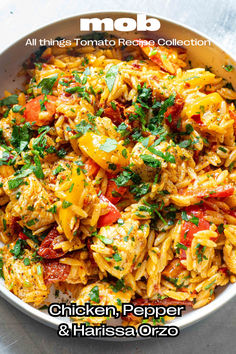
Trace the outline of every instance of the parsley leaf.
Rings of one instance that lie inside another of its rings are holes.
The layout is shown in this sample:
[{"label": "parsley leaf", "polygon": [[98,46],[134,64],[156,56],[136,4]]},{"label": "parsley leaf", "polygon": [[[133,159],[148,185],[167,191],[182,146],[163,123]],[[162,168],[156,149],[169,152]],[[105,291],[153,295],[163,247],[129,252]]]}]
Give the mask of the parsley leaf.
[{"label": "parsley leaf", "polygon": [[110,152],[115,150],[117,146],[117,141],[114,139],[107,138],[104,144],[100,145],[99,150],[105,151],[106,152]]},{"label": "parsley leaf", "polygon": [[30,265],[30,261],[29,258],[25,258],[23,262],[25,266],[29,266]]},{"label": "parsley leaf", "polygon": [[40,82],[37,87],[42,89],[42,93],[47,95],[51,93],[53,87],[58,77],[58,74],[56,74],[56,75],[42,79]]},{"label": "parsley leaf", "polygon": [[113,242],[113,240],[106,237],[102,235],[96,235],[96,237],[100,239],[104,244],[112,244]]},{"label": "parsley leaf", "polygon": [[190,146],[192,142],[189,138],[188,140],[185,140],[179,143],[179,147],[184,148],[186,148]]},{"label": "parsley leaf", "polygon": [[122,259],[120,255],[118,254],[120,253],[116,253],[113,255],[113,259],[117,262],[120,262]]},{"label": "parsley leaf", "polygon": [[191,216],[193,217],[189,218],[189,221],[197,226],[199,225],[199,218],[195,216]]},{"label": "parsley leaf", "polygon": [[193,215],[191,216],[187,215],[186,211],[182,211],[181,216],[184,221],[193,223],[194,224],[197,226],[199,225],[199,218]]},{"label": "parsley leaf", "polygon": [[79,137],[83,135],[89,131],[90,130],[92,130],[92,125],[87,122],[84,120],[83,120],[78,124],[76,126],[76,131],[78,132],[77,137]]},{"label": "parsley leaf", "polygon": [[111,180],[115,181],[116,185],[119,187],[126,185],[130,180],[135,183],[137,184],[141,183],[141,177],[136,173],[131,170],[128,167],[114,179]]},{"label": "parsley leaf", "polygon": [[146,85],[146,83],[144,83],[144,84],[141,88],[141,85],[138,85],[138,93],[137,102],[141,104],[142,107],[149,109],[149,102],[151,98],[152,92],[151,88],[147,88]]},{"label": "parsley leaf", "polygon": [[31,134],[31,127],[29,123],[25,123],[22,127],[15,125],[13,127],[11,139],[10,141],[12,145],[16,148],[17,152],[20,153],[25,150],[26,146],[27,147],[30,140]]},{"label": "parsley leaf", "polygon": [[167,162],[174,163],[176,163],[174,155],[170,154],[167,150],[165,153],[159,150],[157,150],[153,147],[151,146],[147,148],[149,149],[148,150],[152,153],[160,157]]},{"label": "parsley leaf", "polygon": [[144,162],[147,165],[154,168],[159,168],[161,166],[161,162],[153,157],[153,156],[145,154],[144,155],[140,155],[140,157]]},{"label": "parsley leaf", "polygon": [[233,65],[229,64],[222,67],[226,70],[225,71],[229,72],[233,71],[234,68]]},{"label": "parsley leaf", "polygon": [[0,277],[4,279],[3,266],[3,260],[1,256],[0,258]]},{"label": "parsley leaf", "polygon": [[73,86],[75,87],[70,87],[64,90],[67,92],[72,94],[74,93],[78,93],[78,96],[85,99],[90,103],[91,102],[90,99],[89,94],[86,90],[86,87],[84,86]]},{"label": "parsley leaf", "polygon": [[94,286],[89,293],[90,300],[96,303],[99,303],[100,301],[99,293],[99,289],[98,286]]},{"label": "parsley leaf", "polygon": [[64,200],[63,200],[62,204],[62,208],[65,209],[71,206],[73,204],[71,202]]},{"label": "parsley leaf", "polygon": [[176,246],[176,253],[179,254],[180,250],[180,249],[187,250],[188,247],[181,243],[177,243]]},{"label": "parsley leaf", "polygon": [[17,175],[15,173],[15,177],[9,180],[8,182],[8,186],[10,190],[14,189],[18,187],[22,184],[24,183],[23,178],[31,174],[32,173],[32,169],[28,168],[30,169],[21,170]]},{"label": "parsley leaf", "polygon": [[124,290],[125,286],[123,277],[122,279],[119,279],[117,280],[115,285],[111,285],[110,287],[113,291],[114,292],[116,293],[120,291],[120,290]]},{"label": "parsley leaf", "polygon": [[46,211],[53,213],[51,214],[56,214],[57,210],[57,206],[54,204],[51,208]]},{"label": "parsley leaf", "polygon": [[105,79],[109,92],[111,92],[113,88],[118,72],[118,66],[116,65],[112,65],[114,66],[111,66],[107,73],[106,72]]},{"label": "parsley leaf", "polygon": [[23,255],[25,246],[26,246],[26,242],[24,240],[20,239],[18,239],[15,244],[13,248],[9,251],[14,255],[14,258],[19,258]]},{"label": "parsley leaf", "polygon": [[9,96],[1,100],[0,101],[0,106],[10,106],[16,104],[18,104],[18,95],[12,95],[10,96]]},{"label": "parsley leaf", "polygon": [[57,175],[61,172],[65,170],[61,165],[58,165],[52,172],[53,175]]},{"label": "parsley leaf", "polygon": [[35,175],[38,179],[43,179],[44,177],[44,175],[41,164],[39,157],[36,154],[34,157],[35,166],[33,166],[33,171]]},{"label": "parsley leaf", "polygon": [[167,108],[174,105],[175,97],[176,96],[175,94],[171,94],[165,101],[160,104],[159,102],[156,102],[152,108],[154,109],[156,108],[160,108],[158,113],[157,116],[152,119],[152,121],[160,124],[163,121],[165,112],[167,111]]},{"label": "parsley leaf", "polygon": [[224,224],[219,224],[217,228],[218,231],[221,235],[223,233],[224,229]]},{"label": "parsley leaf", "polygon": [[144,183],[139,185],[134,185],[130,186],[130,192],[135,195],[135,199],[137,199],[148,193],[150,186],[148,183]]},{"label": "parsley leaf", "polygon": [[23,228],[23,233],[29,238],[35,242],[37,244],[39,244],[39,241],[36,235],[33,235],[32,230],[31,230],[26,227]]},{"label": "parsley leaf", "polygon": [[124,123],[126,122],[122,122],[117,128],[118,129],[116,129],[118,133],[120,133],[122,137],[128,136],[130,133],[128,130],[128,126]]},{"label": "parsley leaf", "polygon": [[44,156],[44,151],[46,147],[47,143],[47,140],[45,136],[50,129],[50,127],[48,126],[43,126],[45,127],[41,127],[38,131],[39,135],[40,133],[41,135],[34,139],[33,144],[33,149],[39,152],[39,156],[43,158]]}]

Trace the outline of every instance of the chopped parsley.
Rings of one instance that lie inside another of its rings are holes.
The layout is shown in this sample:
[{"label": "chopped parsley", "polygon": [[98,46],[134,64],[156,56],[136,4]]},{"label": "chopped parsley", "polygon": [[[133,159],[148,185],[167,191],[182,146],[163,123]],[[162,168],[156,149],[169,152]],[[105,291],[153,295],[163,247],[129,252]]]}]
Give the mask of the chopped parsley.
[{"label": "chopped parsley", "polygon": [[42,79],[38,85],[38,86],[36,87],[41,88],[43,94],[48,95],[52,93],[52,89],[58,77],[58,74],[56,74],[56,75]]},{"label": "chopped parsley", "polygon": [[113,258],[116,262],[120,262],[122,259],[120,255],[118,255],[120,254],[116,252],[113,256]]},{"label": "chopped parsley", "polygon": [[90,300],[96,303],[99,303],[100,301],[99,293],[99,289],[98,286],[94,286],[89,293]]},{"label": "chopped parsley", "polygon": [[57,207],[58,206],[54,205],[49,209],[46,211],[53,213],[51,214],[56,214],[57,210]]},{"label": "chopped parsley", "polygon": [[38,179],[43,179],[44,177],[44,175],[41,164],[39,157],[36,155],[35,154],[34,159],[35,165],[33,167],[33,171],[35,175]]},{"label": "chopped parsley", "polygon": [[15,125],[13,127],[11,139],[10,141],[11,143],[15,148],[18,154],[25,150],[28,146],[32,133],[32,131],[30,123],[25,123],[22,127]]},{"label": "chopped parsley", "polygon": [[191,216],[187,215],[186,211],[182,211],[181,216],[184,221],[190,222],[196,225],[197,227],[199,224],[199,218],[193,215]]},{"label": "chopped parsley", "polygon": [[122,302],[121,299],[118,298],[117,301],[118,306],[122,306]]},{"label": "chopped parsley", "polygon": [[25,264],[23,265],[29,266],[30,265],[30,261],[29,258],[25,258],[23,262]]},{"label": "chopped parsley", "polygon": [[113,88],[116,78],[118,74],[118,66],[116,65],[112,65],[114,66],[111,66],[107,73],[106,72],[105,79],[109,92],[111,92]]},{"label": "chopped parsley", "polygon": [[35,138],[32,145],[34,150],[37,151],[38,151],[39,156],[43,158],[45,154],[45,150],[47,143],[47,139],[45,136],[48,132],[50,129],[50,127],[48,126],[44,126],[38,129],[38,133],[41,134],[36,138]]},{"label": "chopped parsley", "polygon": [[185,245],[181,243],[177,243],[176,246],[176,253],[179,254],[180,253],[180,249],[187,250],[187,246],[185,246]]},{"label": "chopped parsley", "polygon": [[149,149],[148,150],[152,153],[162,158],[164,161],[172,163],[176,163],[176,161],[174,155],[173,155],[167,151],[165,152],[159,151],[161,150],[157,150],[153,147],[151,146],[147,148]]},{"label": "chopped parsley", "polygon": [[114,292],[116,293],[120,291],[125,289],[125,285],[124,280],[123,278],[119,279],[118,279],[115,284],[116,285],[111,285],[110,287],[113,291]]},{"label": "chopped parsley", "polygon": [[104,152],[109,152],[114,151],[117,147],[117,141],[115,139],[107,138],[104,144],[103,144],[99,146],[99,150],[106,151]]},{"label": "chopped parsley", "polygon": [[211,288],[214,284],[216,281],[215,279],[213,282],[206,286],[205,287],[204,289],[207,290]]},{"label": "chopped parsley", "polygon": [[219,224],[217,228],[218,231],[221,235],[223,233],[224,229],[224,224]]},{"label": "chopped parsley", "polygon": [[179,147],[184,148],[185,148],[189,147],[192,143],[191,139],[186,139],[188,140],[183,140],[183,141],[179,143]]},{"label": "chopped parsley", "polygon": [[79,134],[76,134],[76,137],[80,137],[86,133],[90,130],[93,130],[93,128],[91,124],[84,120],[83,120],[78,124],[77,124],[75,128],[76,128],[76,132]]},{"label": "chopped parsley", "polygon": [[233,65],[229,64],[222,67],[226,70],[224,71],[231,72],[232,72],[234,68]]},{"label": "chopped parsley", "polygon": [[118,187],[125,186],[130,180],[136,184],[142,183],[141,182],[141,178],[138,174],[134,172],[130,169],[127,166],[127,168],[114,179],[113,179]]},{"label": "chopped parsley", "polygon": [[57,175],[61,172],[65,170],[61,165],[59,165],[52,171],[53,175]]},{"label": "chopped parsley", "polygon": [[144,195],[147,194],[150,188],[150,184],[146,183],[143,183],[139,185],[134,185],[130,186],[130,191],[133,195],[134,193],[135,199],[138,199]]},{"label": "chopped parsley", "polygon": [[13,105],[18,104],[18,95],[14,95],[16,94],[9,96],[1,100],[0,101],[0,106],[9,106]]},{"label": "chopped parsley", "polygon": [[89,94],[86,90],[86,87],[84,86],[75,86],[67,88],[64,90],[68,93],[72,93],[70,94],[77,93],[78,95],[78,96],[86,100],[90,103],[91,103],[90,96],[89,98]]},{"label": "chopped parsley", "polygon": [[65,209],[71,206],[73,204],[71,202],[64,200],[63,200],[62,204],[62,208]]},{"label": "chopped parsley", "polygon": [[145,155],[140,155],[140,157],[144,162],[147,165],[154,168],[159,168],[161,166],[161,162],[160,161],[156,159],[151,155],[143,154]]},{"label": "chopped parsley", "polygon": [[104,244],[112,244],[113,242],[113,240],[106,237],[102,235],[96,235],[97,238],[101,240]]},{"label": "chopped parsley", "polygon": [[204,260],[202,259],[208,260],[208,258],[204,255],[205,249],[206,251],[206,246],[203,246],[199,244],[197,244],[196,248],[195,246],[196,250],[196,254],[198,263],[200,263]]},{"label": "chopped parsley", "polygon": [[111,103],[111,106],[114,111],[118,110],[117,109],[116,104],[113,100]]},{"label": "chopped parsley", "polygon": [[3,266],[3,260],[1,256],[0,258],[0,277],[4,279]]},{"label": "chopped parsley", "polygon": [[26,170],[22,170],[18,173],[15,173],[15,177],[9,180],[8,182],[8,186],[10,190],[18,188],[18,187],[24,183],[24,182],[23,178],[31,174],[32,173],[32,169],[24,169]]},{"label": "chopped parsley", "polygon": [[23,258],[22,257],[24,253],[24,249],[26,245],[27,245],[25,241],[21,239],[18,239],[15,244],[13,248],[13,249],[10,250],[10,253],[12,253],[15,259],[19,258]]}]

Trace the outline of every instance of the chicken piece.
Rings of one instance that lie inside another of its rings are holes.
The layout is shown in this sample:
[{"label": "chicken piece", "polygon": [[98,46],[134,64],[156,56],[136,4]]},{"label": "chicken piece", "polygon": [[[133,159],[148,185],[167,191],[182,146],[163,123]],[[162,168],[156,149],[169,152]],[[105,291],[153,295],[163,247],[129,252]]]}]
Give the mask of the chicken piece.
[{"label": "chicken piece", "polygon": [[236,226],[234,225],[229,225],[227,226],[229,227],[225,228],[224,233],[226,237],[226,240],[225,245],[223,249],[224,260],[228,268],[232,273],[236,274]]},{"label": "chicken piece", "polygon": [[0,121],[0,129],[2,132],[2,136],[4,140],[5,140],[7,144],[9,144],[12,136],[12,124],[9,118],[9,117],[5,118],[2,118]]},{"label": "chicken piece", "polygon": [[231,241],[226,241],[225,244],[224,249],[223,247],[224,260],[228,268],[232,273],[236,274],[236,248],[229,242]]},{"label": "chicken piece", "polygon": [[8,182],[12,178],[5,182],[3,187],[6,194],[9,196],[10,200],[6,208],[6,219],[9,220],[13,217],[19,217],[20,219],[19,224],[28,228],[34,231],[43,231],[46,227],[55,222],[54,214],[48,211],[52,203],[51,202],[49,195],[37,178],[32,174],[24,178],[24,183],[19,186],[18,188],[12,189],[9,188]]},{"label": "chicken piece", "polygon": [[88,280],[93,278],[97,275],[99,270],[97,266],[93,260],[89,259],[89,255],[88,252],[84,251],[77,251],[79,252],[75,252],[72,256],[66,256],[60,259],[59,261],[60,263],[70,265],[70,272],[68,276],[65,281],[70,284],[77,284],[81,283],[83,284],[87,284]]},{"label": "chicken piece", "polygon": [[[27,303],[31,303],[35,306],[39,306],[47,297],[49,293],[49,288],[45,285],[43,277],[43,265],[39,262],[31,262],[27,265],[25,260],[30,261],[33,255],[33,252],[27,249],[21,251],[22,255],[22,259],[15,259],[13,255],[10,251],[14,252],[16,243],[12,243],[9,245],[4,247],[3,258],[3,271],[5,282],[6,287],[22,300]],[[21,240],[18,239],[18,245],[17,249],[18,251]]]},{"label": "chicken piece", "polygon": [[98,117],[96,117],[95,122],[97,129],[98,130],[100,134],[105,135],[111,138],[120,140],[120,136],[118,132],[117,134],[116,128],[117,127],[113,124],[111,119],[107,117],[102,117],[104,118]]},{"label": "chicken piece", "polygon": [[[148,222],[141,222],[137,220],[130,220],[130,214],[129,219],[122,224],[103,227],[100,228],[99,234],[95,237],[93,239],[94,244],[90,247],[93,252],[93,256],[95,261],[102,272],[107,272],[120,279],[124,276],[131,272],[135,264],[135,262],[145,248],[147,239],[149,232],[149,226]],[[125,212],[120,218],[125,218]]]},{"label": "chicken piece", "polygon": [[[133,294],[132,290],[126,288],[123,282],[119,281],[118,280],[119,284],[113,285],[103,282],[99,282],[93,283],[83,288],[76,302],[77,306],[85,305],[86,302],[90,302],[91,305],[101,305],[103,306],[108,305],[112,305],[116,307],[118,311],[122,311],[121,310],[122,303],[129,303]],[[106,322],[107,317],[83,317],[85,318],[74,317],[73,320],[77,322],[81,322],[85,321],[94,324],[100,324]]]},{"label": "chicken piece", "polygon": [[148,164],[146,156],[150,156],[150,158],[152,158],[156,161],[156,166],[160,164],[160,167],[166,167],[167,165],[160,157],[153,154],[146,148],[140,143],[137,143],[134,147],[131,154],[130,163],[132,167],[130,168],[141,177],[143,181],[148,182],[153,181],[155,177],[155,176],[159,171],[159,167],[155,167],[155,161],[154,164]]}]

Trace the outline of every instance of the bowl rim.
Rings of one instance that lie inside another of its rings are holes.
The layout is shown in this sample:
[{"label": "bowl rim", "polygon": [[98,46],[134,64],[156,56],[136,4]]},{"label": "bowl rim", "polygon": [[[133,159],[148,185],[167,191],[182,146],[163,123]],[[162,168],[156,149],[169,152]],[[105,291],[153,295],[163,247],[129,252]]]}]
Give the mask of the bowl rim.
[{"label": "bowl rim", "polygon": [[[201,308],[195,310],[189,313],[184,314],[182,318],[179,318],[176,324],[180,329],[190,326],[211,314],[224,305],[236,295],[236,283],[234,284],[228,284],[214,300],[210,303]],[[0,283],[0,295],[12,305],[27,315],[39,322],[52,328],[56,329],[62,321],[56,318],[52,317],[36,308],[26,303],[8,290],[5,286],[3,280]],[[19,38],[0,52],[0,56],[6,55],[9,50],[25,39],[32,36],[42,30],[45,30],[51,26],[58,25],[63,22],[67,22],[83,16],[92,16],[105,14],[104,16],[123,14],[124,15],[136,15],[142,12],[130,11],[116,11],[112,10],[102,11],[98,11],[82,12],[76,15],[64,17],[58,20],[49,23],[34,30]],[[218,50],[225,52],[230,59],[234,60],[233,55],[215,40],[198,30],[193,29],[191,26],[185,25],[177,21],[165,17],[150,13],[143,12],[148,16],[159,19],[160,21],[164,21],[168,24],[177,26],[210,41]],[[125,341],[138,340],[146,339],[141,337],[131,338],[126,337]],[[91,339],[108,340],[121,340],[114,338],[93,338]]]},{"label": "bowl rim", "polygon": [[187,30],[192,32],[204,38],[205,39],[209,39],[211,43],[215,45],[219,49],[224,51],[230,57],[234,60],[234,55],[227,49],[216,40],[207,35],[200,31],[195,29],[189,25],[185,25],[178,21],[162,16],[157,15],[147,12],[141,12],[122,10],[117,11],[113,10],[109,10],[105,11],[100,10],[98,11],[94,11],[82,12],[76,15],[66,17],[62,17],[61,19],[47,23],[46,25],[41,26],[34,30],[22,36],[12,43],[0,51],[0,55],[3,55],[8,50],[26,38],[33,35],[42,30],[44,30],[48,27],[58,24],[62,22],[67,22],[68,20],[72,20],[80,17],[88,15],[89,16],[93,16],[97,14],[100,15],[105,14],[103,15],[111,14],[138,15],[136,14],[144,13],[146,16],[156,18],[162,21],[173,24]]}]

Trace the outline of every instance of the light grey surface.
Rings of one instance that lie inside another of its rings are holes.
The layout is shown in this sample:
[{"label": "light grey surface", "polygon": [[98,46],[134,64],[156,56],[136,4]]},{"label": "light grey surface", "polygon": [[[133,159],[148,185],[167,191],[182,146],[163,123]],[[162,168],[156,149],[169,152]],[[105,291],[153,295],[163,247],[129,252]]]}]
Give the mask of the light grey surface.
[{"label": "light grey surface", "polygon": [[[1,322],[0,327],[0,353],[75,353],[150,353],[202,353],[235,353],[236,341],[235,337],[236,321],[236,298],[224,307],[207,319],[190,328],[184,330],[179,337],[174,339],[148,340],[142,342],[124,343],[107,343],[89,340],[58,338],[55,331],[35,322],[14,308],[2,299],[0,299]],[[63,17],[75,15],[81,12],[100,10],[128,10],[155,13],[189,25],[212,37],[232,53],[236,54],[234,35],[236,12],[236,2],[224,0],[220,2],[215,0],[206,1],[169,0],[141,1],[137,4],[134,0],[119,1],[113,0],[102,0],[95,2],[90,0],[82,1],[63,0],[51,1],[31,1],[6,1],[0,5],[0,18],[1,34],[0,49],[4,48],[23,35],[39,27]]]},{"label": "light grey surface", "polygon": [[147,354],[151,353],[166,354],[198,354],[202,353],[207,354],[231,354],[235,353],[235,347],[236,343],[235,338],[236,318],[235,314],[236,302],[236,298],[231,301],[223,308],[206,319],[191,327],[187,328],[181,332],[179,337],[175,338],[159,339],[154,339],[136,342],[125,342],[121,343],[115,342],[106,342],[86,339],[74,338],[61,338],[57,337],[56,331],[33,321],[10,305],[4,300],[0,298],[1,323],[0,328],[0,353],[3,354],[37,354],[41,353],[46,354],[60,353],[67,354],[71,353],[86,354],[100,353],[119,354]]}]

